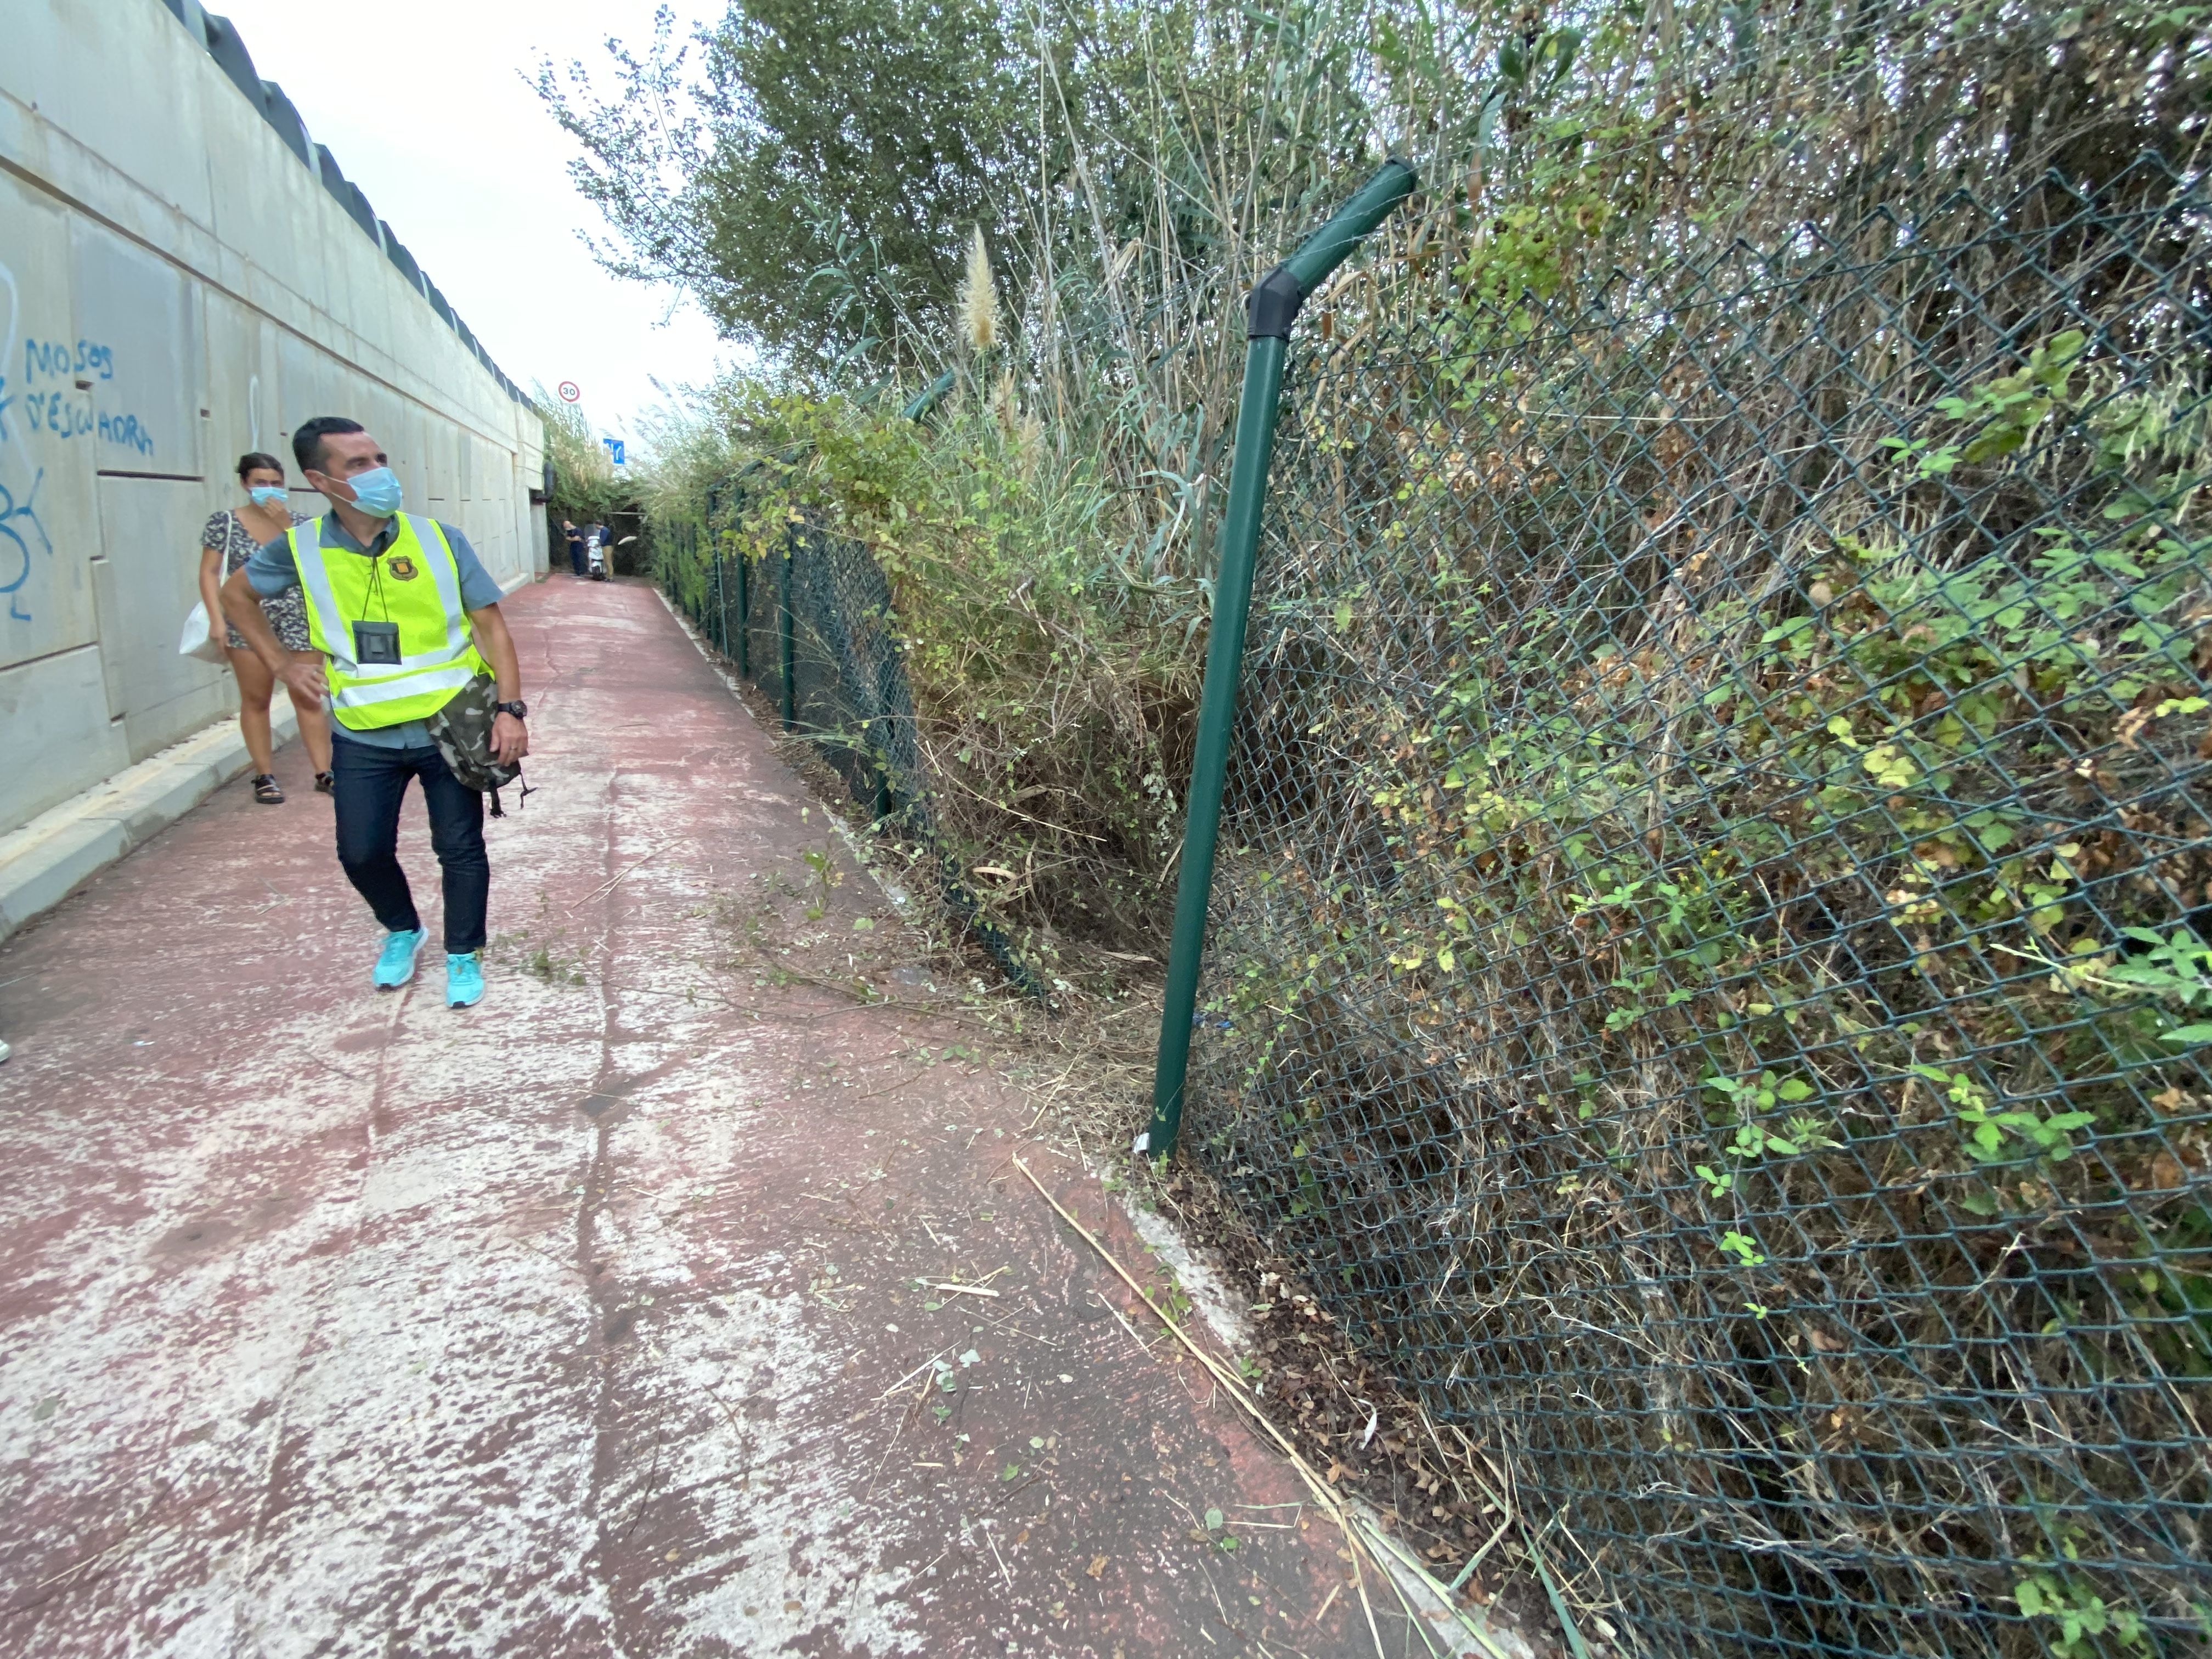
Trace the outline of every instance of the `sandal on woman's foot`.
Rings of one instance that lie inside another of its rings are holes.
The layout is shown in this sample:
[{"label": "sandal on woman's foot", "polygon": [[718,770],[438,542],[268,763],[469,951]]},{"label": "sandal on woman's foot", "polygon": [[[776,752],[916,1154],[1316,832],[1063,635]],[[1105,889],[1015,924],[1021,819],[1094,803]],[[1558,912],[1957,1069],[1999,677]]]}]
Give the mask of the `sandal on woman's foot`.
[{"label": "sandal on woman's foot", "polygon": [[313,786],[316,792],[329,794],[334,793],[335,780],[333,771],[325,770],[315,774]]},{"label": "sandal on woman's foot", "polygon": [[283,805],[286,797],[273,775],[255,775],[252,782],[254,799],[260,805]]}]

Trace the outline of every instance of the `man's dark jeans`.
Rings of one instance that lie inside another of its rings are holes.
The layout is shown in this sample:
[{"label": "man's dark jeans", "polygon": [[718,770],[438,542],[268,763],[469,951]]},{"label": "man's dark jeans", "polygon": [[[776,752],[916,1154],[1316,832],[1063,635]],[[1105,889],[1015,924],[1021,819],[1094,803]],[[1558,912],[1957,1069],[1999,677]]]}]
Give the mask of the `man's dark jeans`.
[{"label": "man's dark jeans", "polygon": [[579,578],[587,575],[586,544],[581,539],[568,542],[568,550],[574,573]]},{"label": "man's dark jeans", "polygon": [[459,784],[434,746],[389,748],[349,740],[340,732],[334,733],[332,769],[338,858],[349,879],[387,931],[416,930],[422,926],[395,849],[402,802],[410,778],[420,778],[442,878],[445,948],[450,955],[477,951],[485,944],[489,873],[483,832],[483,795]]}]

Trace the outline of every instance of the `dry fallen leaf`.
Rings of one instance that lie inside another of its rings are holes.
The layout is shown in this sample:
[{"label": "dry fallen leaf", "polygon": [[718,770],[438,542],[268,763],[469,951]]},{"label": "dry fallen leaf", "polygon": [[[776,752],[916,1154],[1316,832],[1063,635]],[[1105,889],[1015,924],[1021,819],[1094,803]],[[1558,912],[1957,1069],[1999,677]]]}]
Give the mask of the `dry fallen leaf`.
[{"label": "dry fallen leaf", "polygon": [[1092,1559],[1085,1570],[1087,1575],[1095,1580],[1100,1578],[1107,1565],[1109,1558],[1103,1554],[1098,1554]]}]

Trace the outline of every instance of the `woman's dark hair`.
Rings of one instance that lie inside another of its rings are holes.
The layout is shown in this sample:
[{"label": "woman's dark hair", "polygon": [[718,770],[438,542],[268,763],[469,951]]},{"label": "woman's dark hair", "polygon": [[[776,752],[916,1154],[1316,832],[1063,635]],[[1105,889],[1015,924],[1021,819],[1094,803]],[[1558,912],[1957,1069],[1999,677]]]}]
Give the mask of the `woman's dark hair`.
[{"label": "woman's dark hair", "polygon": [[264,470],[276,471],[282,478],[284,475],[284,469],[281,462],[272,455],[261,452],[249,452],[240,456],[236,465],[236,475],[241,483],[251,472]]}]

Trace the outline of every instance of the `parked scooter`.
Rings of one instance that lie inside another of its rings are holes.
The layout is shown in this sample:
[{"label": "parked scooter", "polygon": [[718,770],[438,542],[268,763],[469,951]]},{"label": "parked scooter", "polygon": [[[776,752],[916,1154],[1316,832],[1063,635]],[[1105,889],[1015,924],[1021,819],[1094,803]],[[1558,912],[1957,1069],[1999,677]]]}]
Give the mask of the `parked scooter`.
[{"label": "parked scooter", "polygon": [[600,538],[595,535],[587,539],[586,547],[586,571],[590,580],[601,582],[609,579],[608,552]]}]

